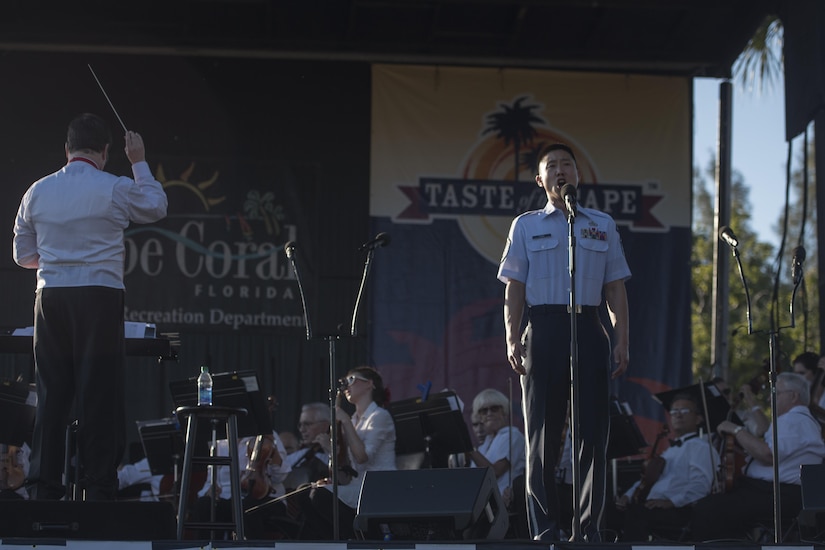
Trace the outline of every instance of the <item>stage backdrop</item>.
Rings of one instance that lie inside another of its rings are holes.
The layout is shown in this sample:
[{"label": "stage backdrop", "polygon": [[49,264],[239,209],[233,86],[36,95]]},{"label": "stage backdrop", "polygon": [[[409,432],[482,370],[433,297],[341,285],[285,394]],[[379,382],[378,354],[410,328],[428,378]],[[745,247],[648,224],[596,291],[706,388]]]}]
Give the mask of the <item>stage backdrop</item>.
[{"label": "stage backdrop", "polygon": [[540,147],[560,140],[574,147],[583,179],[579,197],[584,205],[610,213],[617,221],[633,277],[628,283],[631,327],[631,362],[628,375],[613,386],[616,397],[630,403],[648,440],[665,415],[650,393],[690,382],[690,322],[691,84],[689,79],[507,69],[377,65],[372,69],[371,212],[375,230],[388,232],[393,244],[376,252],[374,295],[371,305],[371,352],[392,387],[411,388],[410,379],[423,387],[455,389],[468,405],[479,390],[489,386],[507,393],[512,388],[517,416],[520,410],[518,380],[506,361],[502,306],[504,286],[495,277],[512,217],[526,210],[543,207],[546,198],[534,179],[535,158]]},{"label": "stage backdrop", "polygon": [[[87,110],[105,115],[116,134],[108,171],[127,175],[130,169],[122,151],[122,130],[87,68],[91,63],[126,124],[145,136],[148,162],[169,194],[169,216],[159,223],[129,228],[126,260],[127,319],[156,323],[160,331],[180,334],[180,361],[160,365],[147,358],[130,358],[127,404],[129,420],[148,420],[169,415],[172,406],[167,383],[195,375],[203,362],[220,371],[255,369],[265,392],[277,398],[276,428],[293,430],[302,402],[327,399],[330,342],[335,344],[338,375],[364,360],[380,368],[396,400],[420,394],[417,385],[456,389],[467,403],[485,386],[520,393],[505,359],[502,313],[503,285],[494,277],[510,221],[519,211],[539,207],[543,199],[526,164],[540,144],[563,139],[575,146],[587,186],[582,186],[584,204],[610,212],[619,223],[633,276],[628,285],[631,308],[631,363],[629,375],[614,386],[616,397],[630,402],[644,424],[665,418],[648,390],[682,385],[690,379],[689,282],[691,161],[690,79],[470,68],[371,65],[363,63],[8,51],[0,59],[0,72],[17,76],[5,83],[0,111],[6,132],[0,133],[1,214],[8,236],[0,242],[0,327],[31,326],[35,273],[15,266],[11,259],[11,227],[20,198],[32,181],[64,165],[65,124],[76,114]],[[347,337],[365,256],[357,247],[381,230],[393,240],[375,253],[356,339]],[[295,242],[316,339],[307,343],[296,277],[282,250],[289,240]],[[0,376],[34,380],[30,354],[2,354]]]}]

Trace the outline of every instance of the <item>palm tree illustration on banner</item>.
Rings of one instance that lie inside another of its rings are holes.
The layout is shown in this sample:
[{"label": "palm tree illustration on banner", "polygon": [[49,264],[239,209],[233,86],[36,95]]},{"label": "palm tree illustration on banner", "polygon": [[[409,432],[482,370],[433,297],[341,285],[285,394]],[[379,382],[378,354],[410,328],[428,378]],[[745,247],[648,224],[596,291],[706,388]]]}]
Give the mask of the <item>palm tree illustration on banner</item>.
[{"label": "palm tree illustration on banner", "polygon": [[284,218],[283,207],[274,205],[274,193],[268,191],[262,195],[256,190],[249,190],[246,198],[244,202],[243,207],[247,219],[252,220],[256,220],[263,219],[268,236],[274,233],[280,234],[280,225],[279,221]]},{"label": "palm tree illustration on banner", "polygon": [[512,143],[514,151],[514,181],[519,182],[519,173],[521,165],[520,152],[523,145],[529,145],[538,132],[532,124],[542,124],[546,122],[532,112],[540,107],[534,104],[526,105],[522,104],[529,96],[523,96],[516,99],[511,105],[499,103],[501,110],[486,116],[488,125],[481,134],[495,132],[497,139],[502,139],[507,147]]}]

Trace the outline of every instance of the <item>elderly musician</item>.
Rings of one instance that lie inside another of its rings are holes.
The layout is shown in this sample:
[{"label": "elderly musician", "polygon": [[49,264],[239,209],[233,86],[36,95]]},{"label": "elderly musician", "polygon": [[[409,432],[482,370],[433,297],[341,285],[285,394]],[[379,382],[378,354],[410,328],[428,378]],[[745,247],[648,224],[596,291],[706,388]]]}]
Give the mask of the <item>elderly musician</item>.
[{"label": "elderly musician", "polygon": [[321,402],[313,402],[302,405],[298,426],[301,437],[300,446],[297,451],[287,455],[285,462],[291,467],[291,471],[284,483],[288,491],[292,491],[305,483],[317,481],[329,475],[330,424],[331,413],[329,405]]},{"label": "elderly musician", "polygon": [[[755,521],[771,522],[773,518],[773,427],[762,411],[754,411],[754,417],[759,425],[759,435],[754,435],[741,426],[725,420],[716,428],[720,434],[731,434],[750,456],[744,474],[736,479],[732,488],[724,493],[711,495],[699,501],[694,508],[694,516],[691,528],[694,540],[700,541],[735,538],[742,539]],[[784,517],[795,517],[802,509],[800,471],[801,465],[822,463],[825,453],[820,427],[809,411],[810,389],[808,381],[799,374],[784,372],[777,375],[776,386],[777,446],[776,453],[778,460],[781,506]]]}]

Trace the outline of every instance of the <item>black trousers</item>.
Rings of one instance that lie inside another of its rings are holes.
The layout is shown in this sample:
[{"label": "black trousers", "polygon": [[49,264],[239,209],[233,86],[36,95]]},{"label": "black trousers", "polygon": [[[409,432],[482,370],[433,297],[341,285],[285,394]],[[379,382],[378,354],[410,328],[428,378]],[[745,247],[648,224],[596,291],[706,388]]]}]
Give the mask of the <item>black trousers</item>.
[{"label": "black trousers", "polygon": [[78,422],[77,439],[79,466],[83,476],[78,481],[78,487],[85,491],[86,500],[113,500],[118,486],[117,471],[125,446],[125,421],[123,377],[125,358],[124,323],[124,290],[103,287],[41,288],[36,294],[34,313],[34,353],[38,399],[27,487],[33,499],[60,499],[65,491],[62,480],[65,452],[66,427],[73,421],[72,409]]},{"label": "black trousers", "polygon": [[[724,493],[711,495],[698,501],[693,509],[693,520],[691,525],[692,539],[696,542],[723,539],[744,539],[749,528],[761,522],[773,526],[773,482],[743,476],[736,479],[731,490]],[[780,501],[783,518],[795,518],[802,509],[801,485],[780,483]]]},{"label": "black trousers", "polygon": [[[544,540],[558,540],[561,517],[555,474],[567,412],[570,392],[570,316],[563,308],[540,308],[530,308],[526,339],[525,375],[521,377],[527,448],[527,506],[531,534]],[[610,342],[594,307],[586,309],[575,317],[577,324],[579,393],[578,414],[579,432],[581,436],[580,463],[582,489],[580,502],[582,533],[593,541],[600,529],[606,490],[606,449],[609,433],[609,396]]]}]

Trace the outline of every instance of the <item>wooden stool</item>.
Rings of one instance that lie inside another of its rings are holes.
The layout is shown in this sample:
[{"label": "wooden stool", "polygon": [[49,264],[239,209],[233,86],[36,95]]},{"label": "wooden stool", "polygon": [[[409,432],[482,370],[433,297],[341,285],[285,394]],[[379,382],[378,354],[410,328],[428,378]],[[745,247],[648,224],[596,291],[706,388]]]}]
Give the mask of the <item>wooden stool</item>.
[{"label": "wooden stool", "polygon": [[[247,415],[246,409],[211,405],[213,406],[184,406],[176,409],[176,414],[179,419],[188,417],[185,439],[185,450],[181,481],[178,511],[177,539],[182,540],[185,527],[200,529],[230,529],[235,532],[237,540],[244,540],[243,513],[240,485],[240,469],[238,459],[238,442],[237,415]],[[216,501],[217,466],[226,465],[230,466],[231,496],[233,515],[233,522],[222,522],[214,521],[214,515],[210,516],[210,521],[186,521],[187,507],[193,464],[204,464],[213,466],[210,493],[213,505],[213,514]],[[214,427],[219,423],[225,424],[228,441],[228,457],[213,456],[214,450],[210,450],[210,456],[195,456],[195,446],[199,419],[207,419]]]}]

